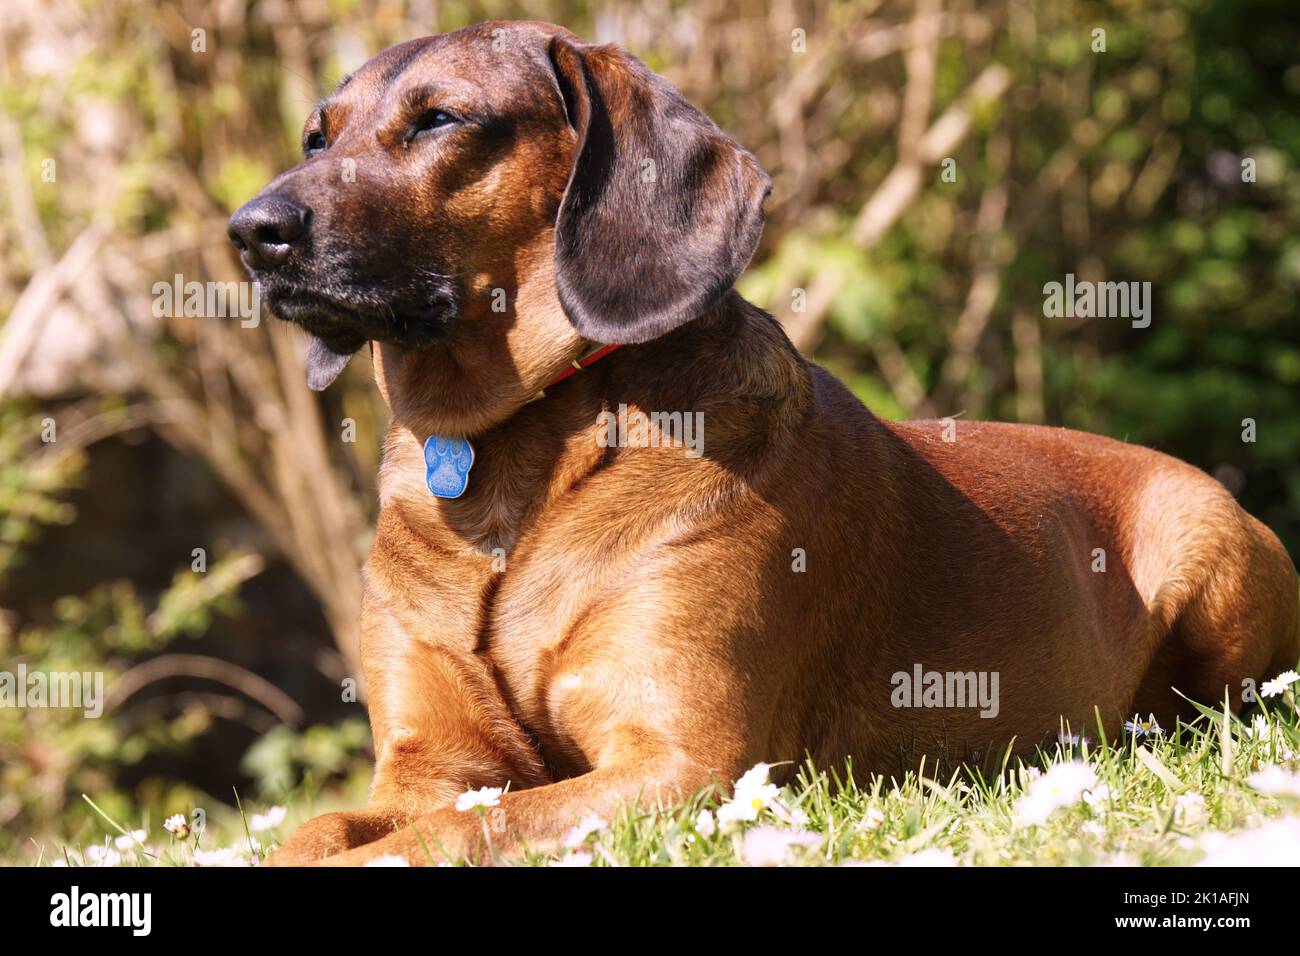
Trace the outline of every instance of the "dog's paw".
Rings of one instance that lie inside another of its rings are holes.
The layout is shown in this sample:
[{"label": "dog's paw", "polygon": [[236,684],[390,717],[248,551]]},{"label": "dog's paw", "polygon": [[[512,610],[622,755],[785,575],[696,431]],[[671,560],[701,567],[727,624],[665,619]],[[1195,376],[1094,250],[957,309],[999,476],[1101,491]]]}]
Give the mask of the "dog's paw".
[{"label": "dog's paw", "polygon": [[303,824],[261,865],[276,867],[313,865],[330,857],[373,841],[392,831],[392,824],[383,822],[368,812],[334,812],[315,817]]}]

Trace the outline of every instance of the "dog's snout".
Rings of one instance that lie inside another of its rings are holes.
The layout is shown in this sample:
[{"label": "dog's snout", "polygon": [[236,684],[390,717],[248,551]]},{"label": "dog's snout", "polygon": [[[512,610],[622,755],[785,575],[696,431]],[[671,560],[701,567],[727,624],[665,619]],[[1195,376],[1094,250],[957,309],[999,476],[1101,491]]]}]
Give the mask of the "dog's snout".
[{"label": "dog's snout", "polygon": [[229,238],[240,251],[247,265],[254,268],[272,268],[282,263],[288,256],[293,245],[305,235],[310,224],[311,210],[282,197],[271,196],[257,198],[244,205],[231,217],[228,227]]}]

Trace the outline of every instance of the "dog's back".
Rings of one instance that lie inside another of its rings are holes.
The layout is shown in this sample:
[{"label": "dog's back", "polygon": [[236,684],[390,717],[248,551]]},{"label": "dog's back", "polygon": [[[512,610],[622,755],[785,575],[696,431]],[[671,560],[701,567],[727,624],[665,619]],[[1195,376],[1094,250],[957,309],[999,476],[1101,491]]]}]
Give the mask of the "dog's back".
[{"label": "dog's back", "polygon": [[[1278,539],[1204,472],[1158,452],[1089,434],[1039,426],[944,421],[885,422],[872,416],[829,374],[814,368],[818,407],[803,454],[830,458],[823,486],[801,491],[821,527],[821,550],[837,558],[818,569],[824,640],[839,646],[816,655],[825,680],[842,688],[828,699],[871,712],[868,720],[845,719],[817,700],[811,726],[841,728],[815,752],[929,752],[965,757],[1017,736],[1027,747],[1058,732],[1061,714],[1075,731],[1095,735],[1097,713],[1110,734],[1137,711],[1166,720],[1195,715],[1176,690],[1202,701],[1222,701],[1227,687],[1235,710],[1252,682],[1293,664],[1300,652],[1300,602],[1295,569]],[[972,674],[986,680],[997,674],[998,707],[911,706],[887,695],[897,674]]]},{"label": "dog's back", "polygon": [[[705,412],[704,458],[696,461],[671,450],[620,457],[607,478],[624,468],[632,485],[672,490],[628,513],[625,503],[576,498],[571,508],[633,549],[636,525],[679,529],[646,544],[653,561],[686,556],[726,588],[696,585],[686,597],[719,619],[756,617],[761,636],[744,642],[754,676],[755,724],[772,728],[759,753],[815,756],[833,764],[852,754],[858,767],[895,765],[900,752],[967,757],[1016,740],[1026,748],[1057,734],[1063,717],[1075,732],[1115,734],[1136,712],[1166,721],[1195,715],[1177,691],[1201,701],[1222,701],[1226,685],[1238,710],[1247,684],[1293,664],[1297,655],[1297,579],[1289,557],[1271,532],[1244,512],[1222,486],[1197,468],[1146,448],[1063,428],[954,421],[887,422],[876,417],[828,372],[796,356],[773,319],[735,298],[713,315],[644,352],[632,349],[612,367],[611,392],[635,396],[643,407],[667,407],[668,395]],[[899,703],[896,676],[959,675],[997,684],[997,703]],[[790,674],[800,675],[767,685],[766,674]]]}]

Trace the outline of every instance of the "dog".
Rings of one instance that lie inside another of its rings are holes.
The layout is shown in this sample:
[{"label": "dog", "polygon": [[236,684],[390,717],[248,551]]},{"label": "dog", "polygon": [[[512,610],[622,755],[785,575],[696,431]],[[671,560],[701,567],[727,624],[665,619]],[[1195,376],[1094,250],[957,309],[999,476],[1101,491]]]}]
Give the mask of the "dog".
[{"label": "dog", "polygon": [[[742,299],[732,287],[757,247],[770,180],[754,158],[633,56],[540,22],[496,22],[395,45],[370,61],[311,112],[303,133],[304,159],[232,216],[229,233],[274,313],[309,332],[308,385],[321,390],[369,343],[375,381],[391,412],[380,471],[378,529],[365,569],[361,652],[377,764],[367,807],[308,820],[269,862],[353,865],[394,853],[414,864],[551,847],[583,814],[727,784],[757,761],[813,762],[885,774],[915,767],[919,756],[978,763],[1006,748],[1022,754],[1068,727],[1116,737],[1131,715],[1194,716],[1185,697],[1239,709],[1248,683],[1293,665],[1300,655],[1297,573],[1279,540],[1204,472],[1154,451],[1067,429],[1001,424],[879,420],[830,374],[801,357],[773,318]],[[668,433],[675,413],[699,417],[705,439],[693,455]],[[457,795],[486,786],[506,789],[487,815],[456,810]],[[952,673],[996,689],[996,701],[948,700]]]}]

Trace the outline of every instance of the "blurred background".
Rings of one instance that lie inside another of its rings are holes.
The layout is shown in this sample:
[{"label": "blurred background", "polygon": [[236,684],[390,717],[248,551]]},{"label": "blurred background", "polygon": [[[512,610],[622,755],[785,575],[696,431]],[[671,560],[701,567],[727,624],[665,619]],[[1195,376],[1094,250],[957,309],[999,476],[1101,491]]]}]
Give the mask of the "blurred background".
[{"label": "blurred background", "polygon": [[[156,317],[154,283],[243,279],[224,233],[227,215],[298,158],[298,134],[311,105],[346,73],[392,42],[498,17],[560,22],[589,40],[619,42],[666,76],[758,158],[774,179],[765,236],[741,291],[780,318],[799,347],[837,373],[882,417],[955,416],[1067,425],[1157,447],[1211,471],[1300,555],[1300,29],[1293,0],[989,0],[747,0],[469,3],[434,0],[6,0],[0,46],[0,670],[103,671],[109,698],[103,718],[84,720],[79,711],[0,708],[0,859],[33,858],[36,838],[92,842],[104,832],[81,793],[119,819],[156,828],[163,815],[248,801],[362,800],[369,756],[364,704],[343,689],[355,667],[360,566],[368,547],[384,411],[361,361],[323,396],[306,391],[300,333],[270,320],[246,329],[236,319]],[[1121,319],[1044,318],[1043,285],[1081,279],[1151,281],[1155,300],[1149,329]]]}]

